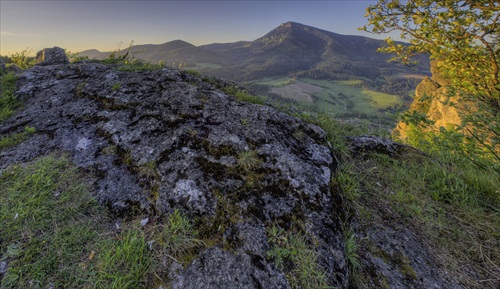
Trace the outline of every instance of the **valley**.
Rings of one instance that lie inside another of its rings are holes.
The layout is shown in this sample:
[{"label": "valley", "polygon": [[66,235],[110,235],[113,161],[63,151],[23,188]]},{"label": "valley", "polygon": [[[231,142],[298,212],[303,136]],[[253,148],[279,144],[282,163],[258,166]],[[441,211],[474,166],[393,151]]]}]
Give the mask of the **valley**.
[{"label": "valley", "polygon": [[252,91],[259,91],[260,94],[265,95],[274,99],[294,106],[303,111],[322,113],[341,119],[348,119],[363,123],[371,123],[375,120],[378,124],[383,125],[385,129],[390,129],[394,121],[394,114],[405,107],[405,99],[398,95],[374,91],[363,86],[364,81],[359,79],[355,80],[319,80],[308,78],[274,77],[276,78],[264,78],[256,81],[245,83]]}]

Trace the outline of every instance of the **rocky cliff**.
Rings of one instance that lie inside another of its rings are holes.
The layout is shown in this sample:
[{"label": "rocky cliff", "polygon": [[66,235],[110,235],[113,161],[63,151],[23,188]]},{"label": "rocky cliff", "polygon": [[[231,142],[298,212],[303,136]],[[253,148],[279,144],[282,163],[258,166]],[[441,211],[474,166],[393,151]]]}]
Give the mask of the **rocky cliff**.
[{"label": "rocky cliff", "polygon": [[[437,61],[431,61],[431,77],[425,77],[415,90],[415,97],[413,102],[408,111],[416,111],[427,115],[428,119],[435,123],[428,129],[435,130],[439,130],[440,127],[444,127],[461,123],[460,112],[460,102],[454,97],[453,102],[454,106],[450,105],[451,96],[447,94],[447,82],[439,73]],[[409,126],[403,122],[399,122],[393,132],[395,136],[403,140],[407,137],[407,133]]]}]

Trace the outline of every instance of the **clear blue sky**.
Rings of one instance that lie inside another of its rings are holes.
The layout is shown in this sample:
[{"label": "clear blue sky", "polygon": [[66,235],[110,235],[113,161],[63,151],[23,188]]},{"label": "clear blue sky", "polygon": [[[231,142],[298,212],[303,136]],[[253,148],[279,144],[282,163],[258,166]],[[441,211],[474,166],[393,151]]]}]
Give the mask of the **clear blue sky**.
[{"label": "clear blue sky", "polygon": [[117,43],[122,42],[122,49],[133,39],[135,44],[158,44],[178,39],[182,39],[195,45],[199,45],[217,42],[233,42],[241,40],[255,40],[284,22],[293,21],[342,34],[361,35],[377,37],[356,29],[365,24],[365,8],[377,1],[340,1],[336,0],[324,1],[161,1],[90,1],[24,1],[0,0],[0,54],[5,55],[31,47],[35,52],[45,47],[59,46],[74,52],[95,48],[105,52],[117,49]]}]

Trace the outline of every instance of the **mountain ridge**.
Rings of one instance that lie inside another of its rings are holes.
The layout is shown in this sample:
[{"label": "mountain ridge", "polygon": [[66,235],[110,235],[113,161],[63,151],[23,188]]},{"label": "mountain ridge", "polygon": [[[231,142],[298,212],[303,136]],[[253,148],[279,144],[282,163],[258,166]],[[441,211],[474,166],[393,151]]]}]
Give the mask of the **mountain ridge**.
[{"label": "mountain ridge", "polygon": [[[169,65],[175,66],[182,62],[184,68],[194,69],[213,76],[221,77],[236,81],[248,80],[294,74],[300,76],[321,79],[340,79],[365,78],[374,80],[378,77],[403,73],[408,73],[409,69],[402,65],[386,63],[390,56],[379,53],[376,49],[384,45],[384,41],[362,36],[340,34],[290,21],[280,25],[256,40],[225,43],[217,43],[195,46],[182,40],[176,40],[160,44],[150,44],[131,46],[130,50],[138,58],[154,62],[161,61]],[[428,59],[422,56],[423,63],[412,73],[428,74]],[[93,51],[86,50],[79,53],[80,56],[96,57]],[[104,58],[110,53],[102,52],[99,58]],[[126,49],[118,51],[123,55]]]}]

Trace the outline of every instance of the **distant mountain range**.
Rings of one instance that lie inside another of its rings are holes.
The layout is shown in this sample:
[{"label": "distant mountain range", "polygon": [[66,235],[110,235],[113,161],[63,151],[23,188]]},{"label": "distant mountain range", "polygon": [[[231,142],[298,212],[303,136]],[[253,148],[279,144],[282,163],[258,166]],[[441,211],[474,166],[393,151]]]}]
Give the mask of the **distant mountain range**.
[{"label": "distant mountain range", "polygon": [[[135,53],[135,57],[156,63],[162,61],[168,65],[197,70],[207,74],[237,81],[249,81],[266,77],[287,76],[308,77],[318,79],[365,79],[375,82],[380,78],[407,75],[429,74],[429,63],[426,57],[420,57],[421,64],[413,72],[402,65],[394,63],[386,63],[390,56],[377,52],[377,48],[384,46],[384,41],[361,36],[343,35],[308,26],[293,22],[287,22],[274,29],[262,37],[252,41],[243,41],[232,43],[217,43],[199,46],[195,46],[182,40],[177,40],[157,45],[136,45],[131,47],[131,53]],[[94,49],[80,52],[79,55],[94,58],[107,58],[111,52],[100,52]]]}]

